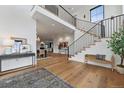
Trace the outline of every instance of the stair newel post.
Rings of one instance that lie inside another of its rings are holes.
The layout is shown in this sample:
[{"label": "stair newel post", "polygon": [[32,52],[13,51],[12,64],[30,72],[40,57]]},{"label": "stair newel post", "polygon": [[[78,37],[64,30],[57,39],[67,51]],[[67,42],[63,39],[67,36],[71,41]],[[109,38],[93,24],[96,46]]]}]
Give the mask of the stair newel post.
[{"label": "stair newel post", "polygon": [[101,38],[105,38],[105,27],[102,19],[101,24]]},{"label": "stair newel post", "polygon": [[77,20],[74,16],[74,26],[77,27]]},{"label": "stair newel post", "polygon": [[[108,29],[107,30],[108,34],[107,36],[108,38],[110,33],[109,32],[110,28],[109,24],[110,26],[110,19],[108,19],[108,25],[107,23]],[[116,23],[117,25],[117,22]]]},{"label": "stair newel post", "polygon": [[100,24],[98,23],[97,35],[100,40],[100,36],[99,32],[100,28]]},{"label": "stair newel post", "polygon": [[102,38],[102,20],[100,23],[100,38]]},{"label": "stair newel post", "polygon": [[123,23],[122,21],[123,28],[124,30],[124,15],[123,17]]},{"label": "stair newel post", "polygon": [[[110,31],[111,31],[110,38],[114,32],[114,18],[116,17],[112,16],[111,17],[111,25],[110,23],[111,28]],[[120,17],[119,16],[119,18],[120,18]]]},{"label": "stair newel post", "polygon": [[67,49],[68,55],[67,53],[68,59],[70,57],[69,52],[69,45]]}]

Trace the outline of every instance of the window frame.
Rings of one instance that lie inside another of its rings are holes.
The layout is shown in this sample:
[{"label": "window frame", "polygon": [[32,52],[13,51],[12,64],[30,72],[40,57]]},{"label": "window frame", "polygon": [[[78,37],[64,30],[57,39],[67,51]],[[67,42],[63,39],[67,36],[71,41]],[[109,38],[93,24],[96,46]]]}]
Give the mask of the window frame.
[{"label": "window frame", "polygon": [[[90,22],[92,22],[91,17],[91,11],[100,7],[103,6],[103,20],[105,16],[105,14],[104,9],[105,11],[104,6],[105,5],[98,5],[90,9]],[[99,21],[93,21],[95,22],[93,23],[97,22]],[[100,21],[102,20],[98,20]]]}]

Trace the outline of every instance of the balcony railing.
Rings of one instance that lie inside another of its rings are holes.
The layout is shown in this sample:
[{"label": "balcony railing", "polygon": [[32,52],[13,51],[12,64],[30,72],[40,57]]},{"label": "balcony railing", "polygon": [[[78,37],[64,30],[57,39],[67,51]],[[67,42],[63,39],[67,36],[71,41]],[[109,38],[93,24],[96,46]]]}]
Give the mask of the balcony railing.
[{"label": "balcony railing", "polygon": [[[96,24],[97,23],[93,23],[89,21],[82,20],[73,16],[73,15],[66,10],[63,6],[59,5],[37,5],[40,7],[45,9],[50,12],[56,16],[57,16],[63,20],[74,26],[78,29],[83,31],[87,31],[87,29],[88,29]],[[32,11],[35,6],[32,6],[34,7],[31,9]]]},{"label": "balcony railing", "polygon": [[76,21],[75,17],[74,17],[66,10],[60,5],[40,5],[38,6],[47,10],[60,18],[65,21],[69,23],[74,26],[76,26]]}]

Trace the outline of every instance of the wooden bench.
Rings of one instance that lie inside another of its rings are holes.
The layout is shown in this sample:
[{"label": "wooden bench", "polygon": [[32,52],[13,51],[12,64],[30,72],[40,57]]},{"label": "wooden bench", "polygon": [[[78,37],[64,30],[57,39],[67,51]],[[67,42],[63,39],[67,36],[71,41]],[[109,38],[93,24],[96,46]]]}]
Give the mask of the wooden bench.
[{"label": "wooden bench", "polygon": [[96,59],[96,55],[86,54],[85,57],[85,62],[88,63],[86,62],[90,61],[102,64],[110,64],[112,67],[112,72],[114,69],[114,56],[111,57],[111,61],[106,60],[102,60]]}]

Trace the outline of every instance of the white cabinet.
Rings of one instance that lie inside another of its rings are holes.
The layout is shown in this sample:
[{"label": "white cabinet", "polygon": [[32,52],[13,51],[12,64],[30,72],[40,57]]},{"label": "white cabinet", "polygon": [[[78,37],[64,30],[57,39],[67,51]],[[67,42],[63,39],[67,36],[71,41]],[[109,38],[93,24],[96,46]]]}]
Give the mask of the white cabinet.
[{"label": "white cabinet", "polygon": [[24,58],[19,58],[9,59],[5,59],[1,61],[1,71],[5,71],[17,68],[26,66],[31,65],[32,65],[32,61],[33,61],[32,57],[22,57]]},{"label": "white cabinet", "polygon": [[29,53],[25,53],[11,54],[0,55],[0,72],[11,70],[22,67],[33,65],[35,64],[35,53],[31,53],[33,52]]}]

